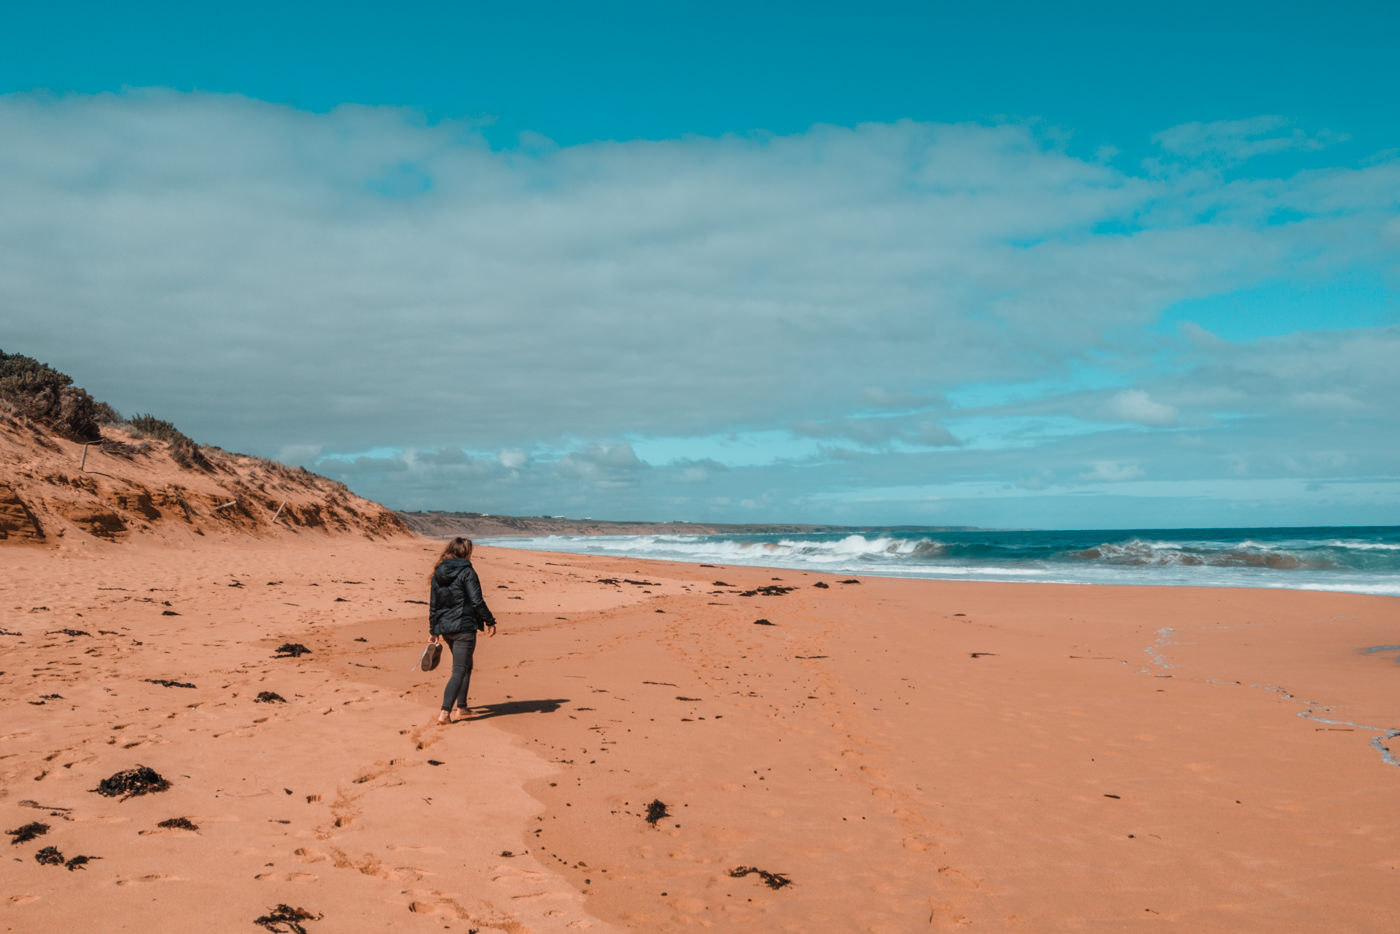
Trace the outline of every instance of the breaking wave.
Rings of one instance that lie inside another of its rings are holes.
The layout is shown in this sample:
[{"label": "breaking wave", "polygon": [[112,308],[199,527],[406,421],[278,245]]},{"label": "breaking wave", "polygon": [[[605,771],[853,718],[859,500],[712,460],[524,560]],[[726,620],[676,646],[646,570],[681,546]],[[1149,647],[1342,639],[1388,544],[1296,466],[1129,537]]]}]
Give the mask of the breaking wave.
[{"label": "breaking wave", "polygon": [[1309,556],[1263,546],[1250,542],[1240,543],[1237,547],[1218,550],[1187,546],[1176,543],[1133,540],[1122,544],[1105,544],[1070,553],[1069,557],[1082,560],[1102,562],[1109,565],[1155,567],[1218,567],[1265,568],[1277,570],[1320,569],[1334,569],[1338,566],[1329,557]]},{"label": "breaking wave", "polygon": [[1400,528],[1184,530],[1078,531],[1004,531],[924,530],[902,527],[845,533],[718,535],[566,536],[487,540],[483,544],[548,551],[681,561],[690,563],[747,565],[837,573],[949,579],[1089,583],[1268,587],[1332,590],[1400,596]]}]

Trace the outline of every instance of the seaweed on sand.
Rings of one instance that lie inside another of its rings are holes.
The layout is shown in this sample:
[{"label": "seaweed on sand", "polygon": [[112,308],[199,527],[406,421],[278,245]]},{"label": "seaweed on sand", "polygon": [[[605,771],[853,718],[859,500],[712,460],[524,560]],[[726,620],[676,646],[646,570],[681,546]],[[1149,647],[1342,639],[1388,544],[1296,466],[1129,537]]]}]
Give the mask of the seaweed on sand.
[{"label": "seaweed on sand", "polygon": [[309,920],[318,920],[323,916],[318,914],[314,915],[305,909],[284,904],[278,904],[271,912],[258,918],[253,922],[277,934],[307,934],[307,930],[300,922]]},{"label": "seaweed on sand", "polygon": [[100,782],[97,788],[91,790],[104,796],[115,797],[120,796],[123,801],[131,797],[168,790],[172,784],[154,770],[144,765],[138,765],[132,768],[118,772]]},{"label": "seaweed on sand", "polygon": [[658,799],[654,799],[648,806],[645,820],[650,824],[654,826],[662,819],[670,816],[666,805]]},{"label": "seaweed on sand", "polygon": [[178,817],[165,820],[158,823],[157,827],[172,829],[180,829],[196,831],[200,828],[186,817]]},{"label": "seaweed on sand", "polygon": [[149,678],[143,679],[145,682],[167,687],[190,688],[196,688],[195,684],[187,682],[182,682],[170,679],[154,679]]},{"label": "seaweed on sand", "polygon": [[258,703],[286,703],[285,698],[275,692],[267,691],[262,691],[255,697],[254,701]]},{"label": "seaweed on sand", "polygon": [[66,861],[61,853],[56,847],[50,846],[40,849],[35,855],[35,860],[42,865],[61,865]]},{"label": "seaweed on sand", "polygon": [[37,822],[32,822],[15,829],[4,831],[12,836],[12,845],[28,842],[48,832],[50,828],[48,824]]},{"label": "seaweed on sand", "polygon": [[770,596],[779,596],[784,595],[795,590],[795,587],[779,585],[765,585],[750,590],[742,591],[738,596],[749,597],[761,595]]},{"label": "seaweed on sand", "polygon": [[729,871],[729,876],[737,878],[744,877],[751,874],[757,874],[769,888],[776,890],[792,884],[792,880],[782,873],[775,873],[753,867],[741,866]]},{"label": "seaweed on sand", "polygon": [[66,867],[70,872],[76,869],[83,868],[86,863],[93,860],[97,860],[103,858],[98,856],[78,855],[66,861]]},{"label": "seaweed on sand", "polygon": [[299,643],[284,643],[276,649],[276,653],[273,657],[282,658],[294,658],[304,654],[309,654],[311,650]]}]

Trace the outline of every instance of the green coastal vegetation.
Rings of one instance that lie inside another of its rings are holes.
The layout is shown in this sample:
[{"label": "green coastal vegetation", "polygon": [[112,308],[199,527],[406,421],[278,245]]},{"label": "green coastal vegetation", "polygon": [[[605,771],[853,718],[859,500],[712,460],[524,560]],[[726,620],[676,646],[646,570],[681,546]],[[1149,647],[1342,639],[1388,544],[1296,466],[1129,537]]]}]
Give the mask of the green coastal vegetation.
[{"label": "green coastal vegetation", "polygon": [[136,437],[167,442],[172,458],[183,467],[208,471],[211,467],[203,446],[196,443],[170,422],[148,414],[137,414],[125,419],[111,406],[94,398],[67,375],[42,362],[21,354],[12,354],[0,349],[0,404],[12,412],[69,440],[81,443],[94,443],[102,440],[101,427],[110,425],[125,429]]}]

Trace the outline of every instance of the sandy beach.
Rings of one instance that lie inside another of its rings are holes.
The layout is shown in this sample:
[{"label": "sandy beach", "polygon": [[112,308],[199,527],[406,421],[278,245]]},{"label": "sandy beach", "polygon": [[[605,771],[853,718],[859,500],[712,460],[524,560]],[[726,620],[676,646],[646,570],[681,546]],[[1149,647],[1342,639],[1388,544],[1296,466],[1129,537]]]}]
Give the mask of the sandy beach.
[{"label": "sandy beach", "polygon": [[[1391,931],[1400,908],[1400,817],[1393,806],[1400,780],[1397,604],[1393,599],[1305,592],[950,583],[580,557],[480,548],[475,560],[501,632],[480,642],[468,721],[432,726],[446,674],[412,668],[426,636],[425,580],[441,543],[409,537],[385,541],[307,534],[173,544],[157,539],[5,548],[0,597],[4,729],[0,729],[0,812],[11,835],[0,900],[3,930],[608,931],[861,931],[970,930]],[[127,798],[99,795],[100,782],[137,765],[153,769],[169,789]]]}]

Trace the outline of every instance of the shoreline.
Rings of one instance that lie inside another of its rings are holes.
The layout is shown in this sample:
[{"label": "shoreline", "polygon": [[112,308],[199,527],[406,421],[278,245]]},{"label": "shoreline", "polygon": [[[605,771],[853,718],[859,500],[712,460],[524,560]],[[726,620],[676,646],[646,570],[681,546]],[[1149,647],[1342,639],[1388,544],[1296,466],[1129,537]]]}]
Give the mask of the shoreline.
[{"label": "shoreline", "polygon": [[[933,573],[864,568],[848,565],[838,568],[824,568],[812,565],[747,563],[711,558],[722,565],[774,571],[824,574],[832,576],[855,576],[894,580],[1061,586],[1190,588],[1332,593],[1400,599],[1400,591],[1393,593],[1377,592],[1374,584],[1357,583],[1299,582],[1262,583],[1253,581],[1184,581],[1053,579],[1031,576],[1029,572],[1018,576],[1004,571],[998,577],[996,571],[968,568],[965,574],[942,570]],[[692,558],[610,554],[602,555],[574,551],[522,548],[504,543],[508,537],[474,539],[477,545],[547,555],[594,557],[678,564],[693,567],[702,567],[706,564]],[[1168,567],[1149,567],[1136,570],[1145,575],[1173,570]]]},{"label": "shoreline", "polygon": [[[445,922],[495,930],[950,930],[1056,931],[1151,922],[1184,931],[1385,930],[1397,911],[1394,794],[1400,786],[1394,670],[1395,638],[1396,598],[1313,591],[916,580],[752,567],[573,555],[481,546],[475,559],[501,635],[480,641],[468,723],[430,727],[446,673],[407,671],[426,637],[419,590],[441,542],[325,540],[201,544],[193,548],[95,544],[90,555],[13,551],[15,571],[0,588],[7,665],[0,810],[12,829],[36,819],[52,825],[44,838],[19,846],[1,917],[10,929],[89,922],[101,910],[131,926],[175,919],[234,930],[282,903],[325,915],[307,930],[441,930]],[[115,802],[88,792],[102,777],[140,762],[172,780],[170,792]],[[74,873],[35,864],[32,851],[51,842],[64,852],[102,856]],[[156,823],[186,815],[199,831],[158,831]],[[307,656],[272,658],[282,643],[304,643]],[[775,890],[743,868],[792,880]],[[654,800],[671,815],[651,825],[644,818]],[[164,677],[196,685],[172,689],[147,682]],[[58,818],[18,802],[59,806]],[[255,703],[265,689],[287,703]]]}]

